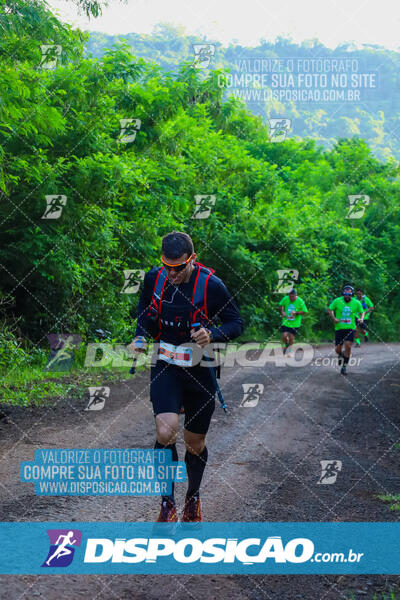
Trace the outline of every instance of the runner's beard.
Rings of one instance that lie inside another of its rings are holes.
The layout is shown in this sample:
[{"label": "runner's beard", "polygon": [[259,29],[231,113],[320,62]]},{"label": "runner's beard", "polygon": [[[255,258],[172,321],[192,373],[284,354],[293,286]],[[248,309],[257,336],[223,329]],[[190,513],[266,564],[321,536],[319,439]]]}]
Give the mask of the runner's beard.
[{"label": "runner's beard", "polygon": [[168,278],[171,283],[176,286],[182,283],[187,279],[187,281],[190,277],[191,273],[193,269],[190,269],[189,272],[185,269],[183,269],[185,270],[179,273],[168,273]]},{"label": "runner's beard", "polygon": [[180,273],[176,274],[169,274],[168,277],[169,281],[174,285],[178,285],[183,282],[184,276]]}]

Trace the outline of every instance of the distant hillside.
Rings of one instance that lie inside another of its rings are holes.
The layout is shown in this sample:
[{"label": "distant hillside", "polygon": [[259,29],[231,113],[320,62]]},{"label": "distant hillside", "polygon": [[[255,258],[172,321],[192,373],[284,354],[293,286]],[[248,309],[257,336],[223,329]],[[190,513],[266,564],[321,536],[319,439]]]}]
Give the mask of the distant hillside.
[{"label": "distant hillside", "polygon": [[[296,44],[287,39],[279,38],[273,43],[262,41],[259,46],[253,48],[230,44],[227,48],[216,42],[208,69],[230,70],[227,92],[243,99],[252,112],[265,118],[285,118],[291,121],[289,136],[295,136],[312,138],[329,147],[339,138],[357,136],[366,140],[379,159],[400,158],[400,53],[388,50],[378,46],[364,46],[360,48],[345,44],[332,51],[316,40]],[[123,38],[128,42],[136,56],[158,63],[164,71],[176,71],[180,63],[194,61],[194,44],[205,44],[214,42],[185,34],[184,29],[165,24],[156,27],[150,36],[133,33],[122,36],[113,36],[95,32],[91,34],[87,47],[87,53],[99,58],[116,42]]]}]

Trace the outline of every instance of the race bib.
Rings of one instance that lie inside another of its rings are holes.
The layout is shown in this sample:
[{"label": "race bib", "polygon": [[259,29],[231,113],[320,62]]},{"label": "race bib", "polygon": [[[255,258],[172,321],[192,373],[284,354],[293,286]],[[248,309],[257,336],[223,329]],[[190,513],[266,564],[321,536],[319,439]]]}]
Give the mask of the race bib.
[{"label": "race bib", "polygon": [[295,306],[292,304],[291,303],[288,307],[287,312],[287,316],[288,314],[287,320],[293,321],[294,319],[295,321],[295,315],[292,314],[295,312]]},{"label": "race bib", "polygon": [[350,307],[344,307],[341,315],[340,322],[344,324],[351,324],[352,322],[351,310]]},{"label": "race bib", "polygon": [[158,359],[166,362],[180,366],[192,366],[192,348],[183,346],[176,346],[172,344],[167,343],[160,340],[158,352]]}]

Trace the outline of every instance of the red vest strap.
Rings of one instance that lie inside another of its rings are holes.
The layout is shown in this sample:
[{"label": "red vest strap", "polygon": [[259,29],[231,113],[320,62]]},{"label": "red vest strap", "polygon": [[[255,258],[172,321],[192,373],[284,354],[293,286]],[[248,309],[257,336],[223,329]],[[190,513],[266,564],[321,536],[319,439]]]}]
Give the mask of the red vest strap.
[{"label": "red vest strap", "polygon": [[207,308],[207,288],[208,282],[213,270],[196,263],[199,268],[196,277],[193,292],[192,300],[192,304],[196,307],[198,307],[194,314],[195,315],[199,312],[203,312],[204,316],[208,319]]},{"label": "red vest strap", "polygon": [[194,264],[195,265],[197,265],[204,268],[208,270],[212,273],[213,273],[214,275],[215,271],[213,268],[209,267],[206,266],[196,261]]},{"label": "red vest strap", "polygon": [[162,298],[167,279],[166,271],[164,267],[161,267],[158,273],[155,284],[152,297],[152,305],[156,308],[157,312],[157,317],[159,329],[159,334],[153,339],[158,340],[161,334],[161,323],[160,319],[161,307]]},{"label": "red vest strap", "polygon": [[[197,262],[194,264],[197,269],[193,291],[192,302],[194,310],[192,313],[192,322],[195,322],[199,319],[204,318],[208,319],[207,306],[207,287],[210,276],[215,272],[214,269],[205,266]],[[161,334],[161,319],[160,321],[162,298],[164,290],[168,278],[165,267],[160,267],[159,271],[156,278],[151,303],[153,307],[157,312],[157,318],[159,329],[159,333],[154,339],[156,340],[160,338]]]}]

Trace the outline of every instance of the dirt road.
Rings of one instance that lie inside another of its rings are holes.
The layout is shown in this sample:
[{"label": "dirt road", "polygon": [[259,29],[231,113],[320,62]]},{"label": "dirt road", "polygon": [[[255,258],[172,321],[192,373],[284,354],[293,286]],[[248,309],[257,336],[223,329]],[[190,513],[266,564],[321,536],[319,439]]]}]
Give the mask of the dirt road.
[{"label": "dirt road", "polygon": [[[211,521],[396,521],[400,514],[378,499],[376,495],[400,492],[400,406],[400,344],[366,344],[353,352],[360,364],[350,367],[347,378],[339,375],[337,366],[315,364],[304,367],[277,366],[269,363],[263,367],[223,368],[221,384],[231,411],[228,416],[217,406],[208,438],[209,458],[202,489],[204,519]],[[110,397],[101,411],[84,411],[88,399],[67,398],[59,401],[57,407],[29,409],[6,408],[7,417],[0,420],[0,520],[8,521],[153,521],[158,512],[158,500],[151,498],[102,497],[38,497],[33,494],[33,485],[19,482],[19,461],[32,460],[36,448],[154,447],[154,425],[150,402],[148,373],[141,373],[131,379],[111,387]],[[0,597],[10,599],[39,597],[48,600],[87,598],[124,600],[132,598],[177,600],[184,599],[271,599],[276,600],[358,598],[383,598],[381,592],[390,588],[400,590],[400,577],[392,576],[169,576],[78,576],[4,576],[0,577]],[[318,485],[321,460],[342,460],[342,469],[334,485]],[[243,384],[264,384],[264,390],[255,406],[243,406]],[[332,346],[317,347],[318,358],[333,356]],[[177,485],[177,504],[182,505],[186,485]],[[184,455],[183,444],[178,442],[180,460]]]}]

